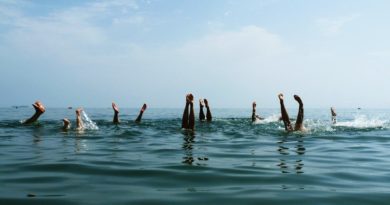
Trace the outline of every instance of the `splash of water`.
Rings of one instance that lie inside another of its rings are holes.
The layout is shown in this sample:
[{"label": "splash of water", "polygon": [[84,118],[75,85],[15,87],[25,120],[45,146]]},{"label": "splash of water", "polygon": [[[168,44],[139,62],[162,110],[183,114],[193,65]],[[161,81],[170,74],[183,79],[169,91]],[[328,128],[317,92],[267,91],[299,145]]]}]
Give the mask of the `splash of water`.
[{"label": "splash of water", "polygon": [[381,128],[385,127],[388,122],[387,120],[382,120],[378,118],[374,118],[370,119],[366,116],[364,115],[357,115],[352,121],[338,122],[333,126],[339,127],[343,127],[362,128]]},{"label": "splash of water", "polygon": [[319,120],[307,119],[304,121],[304,125],[308,131],[309,132],[331,132],[335,131],[335,130],[330,122]]},{"label": "splash of water", "polygon": [[97,130],[99,129],[95,122],[94,122],[90,119],[85,111],[82,111],[82,117],[84,124],[84,129],[91,130]]},{"label": "splash of water", "polygon": [[256,119],[257,120],[253,123],[256,124],[265,124],[274,122],[278,122],[280,117],[280,115],[278,114],[274,114],[270,116],[269,116],[262,120]]}]

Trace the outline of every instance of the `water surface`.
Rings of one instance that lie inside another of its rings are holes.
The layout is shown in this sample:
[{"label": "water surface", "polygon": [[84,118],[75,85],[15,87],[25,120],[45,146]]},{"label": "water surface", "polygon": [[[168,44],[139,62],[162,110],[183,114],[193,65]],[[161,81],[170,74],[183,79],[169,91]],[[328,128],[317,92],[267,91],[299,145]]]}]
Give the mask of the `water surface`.
[{"label": "water surface", "polygon": [[[30,108],[1,108],[0,116],[0,204],[204,204],[387,204],[390,199],[390,123],[390,110],[338,110],[338,122],[335,126],[330,123],[330,111],[326,109],[305,109],[305,123],[309,131],[305,133],[286,133],[283,129],[283,124],[278,121],[279,109],[258,109],[259,114],[267,118],[264,122],[250,123],[251,109],[213,109],[214,121],[210,123],[196,122],[196,131],[193,133],[180,130],[182,109],[147,109],[141,124],[134,123],[138,110],[134,109],[122,109],[120,115],[122,121],[121,125],[112,125],[112,109],[85,109],[89,116],[97,125],[99,129],[91,129],[80,132],[73,129],[66,132],[61,129],[61,118],[68,117],[75,124],[74,110],[49,108],[36,125],[21,125],[20,120],[28,118],[34,111]],[[296,110],[290,110],[290,116],[295,117]]]}]

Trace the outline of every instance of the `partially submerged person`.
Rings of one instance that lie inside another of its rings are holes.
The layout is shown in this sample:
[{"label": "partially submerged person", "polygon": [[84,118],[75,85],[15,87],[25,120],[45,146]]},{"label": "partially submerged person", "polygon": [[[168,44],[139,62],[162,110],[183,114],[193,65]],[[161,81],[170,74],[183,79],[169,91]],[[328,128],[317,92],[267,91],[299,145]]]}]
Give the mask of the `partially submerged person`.
[{"label": "partially submerged person", "polygon": [[[113,102],[112,105],[112,107],[114,111],[113,123],[117,124],[120,123],[119,118],[119,109],[117,105]],[[147,108],[147,104],[144,103],[135,121],[136,122],[138,123],[141,122],[142,117],[144,112]]]},{"label": "partially submerged person", "polygon": [[[212,120],[212,116],[211,111],[209,106],[208,101],[207,99],[200,99],[199,102],[200,106],[200,110],[199,117],[200,121],[204,121],[207,120],[209,122],[213,121]],[[205,116],[203,111],[203,107],[206,107],[207,111],[206,112],[206,116]]]},{"label": "partially submerged person", "polygon": [[40,116],[45,112],[45,108],[43,104],[39,101],[36,101],[32,106],[34,107],[35,111],[35,112],[32,117],[31,117],[23,122],[23,124],[29,124],[37,121]]},{"label": "partially submerged person", "polygon": [[294,99],[299,103],[299,108],[297,117],[296,122],[294,128],[290,121],[287,111],[284,104],[284,97],[282,93],[281,92],[278,96],[279,100],[280,100],[281,112],[282,118],[285,128],[286,131],[305,131],[305,127],[303,125],[304,111],[303,107],[303,103],[301,99],[298,95],[294,95]]},{"label": "partially submerged person", "polygon": [[332,118],[330,119],[332,119],[332,123],[335,124],[336,124],[337,121],[336,118],[337,115],[334,108],[332,106],[331,109],[331,114]]},{"label": "partially submerged person", "polygon": [[256,115],[256,103],[255,100],[252,104],[252,122],[254,122],[258,120],[262,120],[265,118],[263,118],[258,115]]},{"label": "partially submerged person", "polygon": [[182,127],[183,129],[194,130],[195,126],[195,120],[193,102],[193,96],[191,93],[186,95],[186,103],[185,108],[183,113],[182,122]]}]

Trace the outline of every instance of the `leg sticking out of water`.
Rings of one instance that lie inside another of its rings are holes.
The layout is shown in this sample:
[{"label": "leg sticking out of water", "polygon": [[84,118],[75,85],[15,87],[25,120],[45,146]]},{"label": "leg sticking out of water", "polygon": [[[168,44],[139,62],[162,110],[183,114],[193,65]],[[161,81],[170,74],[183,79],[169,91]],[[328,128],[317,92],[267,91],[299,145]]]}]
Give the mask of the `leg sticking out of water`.
[{"label": "leg sticking out of water", "polygon": [[191,94],[187,94],[186,97],[186,103],[185,108],[183,113],[182,122],[182,128],[186,129],[190,129],[193,130],[194,128],[195,122],[195,118],[193,104],[193,95]]},{"label": "leg sticking out of water", "polygon": [[204,121],[206,117],[205,116],[203,109],[204,105],[204,103],[203,99],[200,99],[199,102],[200,110],[199,115],[199,119],[200,121]]},{"label": "leg sticking out of water", "polygon": [[76,119],[77,129],[80,130],[84,128],[83,121],[81,115],[82,110],[83,112],[82,108],[78,108],[76,111]]},{"label": "leg sticking out of water", "polygon": [[135,122],[139,122],[137,123],[141,122],[142,116],[144,112],[147,108],[147,104],[143,104],[143,105],[140,111],[138,116],[135,121]]},{"label": "leg sticking out of water", "polygon": [[332,123],[335,124],[336,124],[336,120],[337,122],[336,117],[337,115],[334,108],[332,106],[331,108],[331,114],[332,118],[330,119],[332,119]]},{"label": "leg sticking out of water", "polygon": [[112,107],[114,111],[113,123],[116,124],[118,124],[120,122],[119,119],[119,109],[117,105],[113,102],[112,103]]},{"label": "leg sticking out of water", "polygon": [[278,96],[278,97],[280,101],[281,111],[282,118],[285,128],[286,131],[293,131],[293,130],[288,114],[286,109],[284,105],[284,98],[282,93],[281,92]]},{"label": "leg sticking out of water", "polygon": [[264,118],[259,117],[261,116],[256,115],[256,102],[254,101],[252,105],[252,122],[255,122],[257,120],[263,120]]},{"label": "leg sticking out of water", "polygon": [[39,117],[45,112],[45,108],[43,104],[39,101],[36,101],[32,106],[34,107],[35,111],[34,115],[22,123],[27,124],[32,123],[38,120]]},{"label": "leg sticking out of water", "polygon": [[186,101],[185,108],[183,112],[182,121],[182,128],[184,129],[188,129],[188,117],[189,101],[189,94],[187,94],[186,97]]},{"label": "leg sticking out of water", "polygon": [[189,128],[190,130],[194,130],[195,126],[195,116],[194,111],[193,100],[193,96],[191,93],[189,96],[190,105],[189,103],[190,106],[189,111],[190,111],[189,116]]},{"label": "leg sticking out of water", "polygon": [[212,116],[211,111],[209,106],[208,101],[207,99],[204,99],[205,106],[207,110],[206,114],[206,118],[208,122],[211,122],[212,120]]},{"label": "leg sticking out of water", "polygon": [[70,128],[70,124],[71,126],[70,120],[66,118],[64,118],[63,121],[63,125],[62,129],[65,130],[71,129]]},{"label": "leg sticking out of water", "polygon": [[299,108],[296,121],[295,125],[295,129],[293,130],[298,131],[304,131],[305,129],[303,125],[304,113],[303,103],[301,99],[298,95],[294,95],[294,99],[299,103]]}]

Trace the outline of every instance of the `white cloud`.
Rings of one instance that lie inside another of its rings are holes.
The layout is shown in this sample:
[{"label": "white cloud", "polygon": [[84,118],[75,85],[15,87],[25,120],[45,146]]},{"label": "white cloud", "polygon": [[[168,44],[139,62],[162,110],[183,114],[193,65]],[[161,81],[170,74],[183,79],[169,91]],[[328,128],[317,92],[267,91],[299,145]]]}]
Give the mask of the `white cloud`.
[{"label": "white cloud", "polygon": [[[120,42],[111,36],[110,30],[114,25],[117,30],[120,27],[128,29],[130,24],[142,24],[144,18],[133,13],[123,12],[123,9],[135,11],[139,9],[135,1],[114,0],[112,1],[101,1],[85,4],[81,6],[73,7],[50,13],[45,16],[28,16],[24,14],[22,8],[6,5],[0,5],[0,23],[7,24],[10,28],[0,36],[0,41],[4,42],[3,49],[8,50],[14,50],[25,54],[25,56],[34,56],[38,59],[42,59],[66,63],[85,61],[94,61],[93,58],[101,59],[100,57],[112,52],[111,50],[123,49],[124,46],[128,49],[132,47],[131,42]],[[99,20],[106,20],[107,24],[101,24]],[[98,54],[102,56],[95,56]]]},{"label": "white cloud", "polygon": [[221,66],[227,67],[226,62],[236,62],[233,64],[249,64],[267,61],[287,53],[292,50],[284,45],[279,37],[263,28],[251,25],[244,27],[237,31],[220,31],[189,42],[179,49],[179,53],[183,55],[187,55],[188,58],[198,62],[221,63]]},{"label": "white cloud", "polygon": [[352,15],[335,18],[321,18],[316,20],[317,25],[323,34],[328,35],[335,35],[341,32],[344,27],[349,23],[357,19],[357,18],[361,16],[359,14],[356,14]]}]

